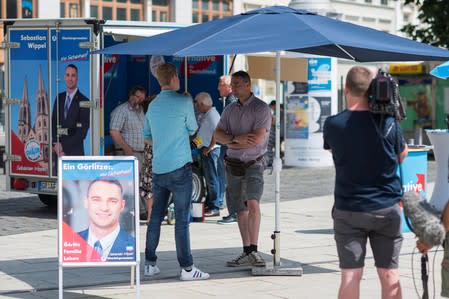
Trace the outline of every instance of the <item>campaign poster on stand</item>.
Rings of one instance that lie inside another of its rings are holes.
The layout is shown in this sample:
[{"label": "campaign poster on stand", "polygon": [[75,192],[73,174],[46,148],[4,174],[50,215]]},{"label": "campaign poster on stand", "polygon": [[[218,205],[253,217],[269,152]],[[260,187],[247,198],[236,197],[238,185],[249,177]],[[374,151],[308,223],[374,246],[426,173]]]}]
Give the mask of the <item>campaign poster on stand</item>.
[{"label": "campaign poster on stand", "polygon": [[323,150],[323,139],[322,135],[324,122],[332,113],[335,105],[332,100],[336,95],[335,77],[336,68],[331,66],[336,63],[330,58],[308,58],[308,78],[307,82],[288,82],[287,87],[285,109],[286,117],[285,164],[290,166],[311,167],[332,166],[332,158],[329,152]]},{"label": "campaign poster on stand", "polygon": [[60,262],[66,265],[89,264],[131,264],[139,261],[138,226],[136,215],[139,215],[138,199],[137,168],[137,159],[130,157],[63,157],[59,162],[59,170],[60,176],[58,177],[59,191],[58,213],[59,217],[59,256]]},{"label": "campaign poster on stand", "polygon": [[20,100],[20,105],[10,105],[8,109],[11,109],[10,132],[11,139],[10,152],[15,158],[11,162],[11,173],[24,175],[47,176],[50,151],[49,126],[49,109],[48,42],[48,30],[36,28],[37,29],[10,29],[9,34],[9,41],[20,45],[10,49],[10,73],[9,88],[11,98]]},{"label": "campaign poster on stand", "polygon": [[83,156],[92,154],[91,148],[90,109],[86,103],[89,102],[92,95],[90,83],[91,81],[91,56],[89,52],[89,48],[82,47],[82,43],[89,43],[91,35],[91,28],[67,28],[63,29],[50,29],[51,73],[51,77],[54,78],[54,84],[51,85],[51,121],[52,163],[51,172],[53,176],[57,176],[56,169],[58,157],[67,156]]}]

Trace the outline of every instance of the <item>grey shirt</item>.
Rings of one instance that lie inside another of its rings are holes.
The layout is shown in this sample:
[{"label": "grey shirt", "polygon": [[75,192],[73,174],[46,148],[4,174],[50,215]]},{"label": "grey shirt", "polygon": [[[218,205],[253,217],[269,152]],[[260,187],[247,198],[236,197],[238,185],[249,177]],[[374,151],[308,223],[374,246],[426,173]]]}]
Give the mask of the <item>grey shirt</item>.
[{"label": "grey shirt", "polygon": [[269,106],[264,102],[258,98],[252,95],[250,99],[243,104],[239,100],[228,105],[223,112],[220,120],[218,126],[227,132],[227,134],[237,136],[249,133],[257,129],[264,128],[267,132],[263,141],[259,144],[253,147],[245,149],[235,149],[227,148],[227,154],[229,157],[238,159],[245,162],[254,160],[266,153],[269,134],[268,135],[271,125],[271,112]]},{"label": "grey shirt", "polygon": [[214,131],[220,119],[220,116],[215,107],[211,107],[208,111],[200,115],[199,120],[199,129],[197,133],[197,136],[201,138],[202,142],[203,142],[202,147],[207,147],[210,145]]}]

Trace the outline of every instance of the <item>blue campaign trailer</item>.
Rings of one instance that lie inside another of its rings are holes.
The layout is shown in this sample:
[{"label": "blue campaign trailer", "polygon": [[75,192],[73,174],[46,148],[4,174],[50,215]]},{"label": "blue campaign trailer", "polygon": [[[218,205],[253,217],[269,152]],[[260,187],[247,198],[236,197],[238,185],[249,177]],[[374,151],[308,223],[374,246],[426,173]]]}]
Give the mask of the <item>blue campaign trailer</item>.
[{"label": "blue campaign trailer", "polygon": [[[38,194],[41,201],[48,205],[55,205],[57,192],[57,157],[54,151],[54,144],[69,136],[79,135],[74,132],[79,128],[84,128],[78,145],[82,144],[82,154],[74,154],[89,156],[114,155],[114,147],[109,131],[110,112],[118,105],[126,101],[128,92],[133,85],[140,85],[147,89],[149,96],[159,93],[159,86],[153,74],[155,66],[162,61],[173,62],[178,68],[182,86],[180,92],[186,91],[194,97],[198,92],[205,91],[210,93],[218,110],[222,110],[217,89],[219,77],[225,73],[227,60],[222,56],[194,57],[189,58],[160,56],[132,56],[91,54],[91,52],[111,45],[165,32],[179,28],[178,24],[162,23],[108,21],[92,19],[61,19],[53,20],[20,19],[4,21],[5,43],[5,148],[6,188],[12,191],[23,191]],[[78,106],[88,112],[89,123],[83,124],[79,122],[70,130],[59,127],[60,112],[59,97],[65,91],[64,70],[70,63],[78,67],[78,89],[88,100]],[[192,201],[200,201],[205,192],[204,183],[197,159],[195,159],[194,190],[192,196]]]}]

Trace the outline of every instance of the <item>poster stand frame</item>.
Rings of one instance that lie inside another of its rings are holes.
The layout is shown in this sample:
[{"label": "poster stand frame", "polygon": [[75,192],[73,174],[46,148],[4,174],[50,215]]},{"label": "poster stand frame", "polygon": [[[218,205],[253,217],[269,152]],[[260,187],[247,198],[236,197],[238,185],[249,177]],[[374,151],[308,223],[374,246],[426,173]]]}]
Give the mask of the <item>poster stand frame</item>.
[{"label": "poster stand frame", "polygon": [[[114,156],[65,156],[58,159],[58,191],[58,298],[63,299],[64,288],[63,285],[63,273],[64,267],[70,268],[79,267],[115,267],[128,266],[131,268],[130,275],[130,286],[135,288],[136,293],[135,298],[140,299],[140,237],[138,232],[139,226],[139,221],[138,217],[134,216],[135,240],[135,257],[134,261],[118,262],[105,261],[97,262],[64,263],[63,246],[63,206],[64,202],[63,193],[64,174],[63,163],[86,163],[90,162],[97,163],[109,163],[109,164],[125,162],[132,162],[132,167],[130,174],[133,178],[133,188],[134,200],[133,211],[134,215],[139,215],[139,189],[138,180],[139,176],[138,169],[138,160],[132,156],[126,156],[120,157]],[[91,171],[87,177],[78,177],[77,179],[93,180]]]}]

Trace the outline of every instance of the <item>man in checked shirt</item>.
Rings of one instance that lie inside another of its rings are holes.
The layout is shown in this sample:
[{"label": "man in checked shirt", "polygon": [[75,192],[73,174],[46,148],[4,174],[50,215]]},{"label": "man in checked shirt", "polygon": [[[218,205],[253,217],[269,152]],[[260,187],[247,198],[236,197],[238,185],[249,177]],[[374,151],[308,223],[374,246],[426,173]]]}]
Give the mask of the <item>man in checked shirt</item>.
[{"label": "man in checked shirt", "polygon": [[[140,86],[133,86],[129,92],[127,102],[121,104],[114,109],[111,114],[110,125],[110,134],[114,142],[116,150],[115,155],[134,156],[139,160],[139,167],[143,166],[144,156],[144,141],[142,133],[144,121],[144,113],[142,105],[145,99],[146,90]],[[141,198],[140,201],[140,216],[141,220],[146,220],[146,200]]]}]

